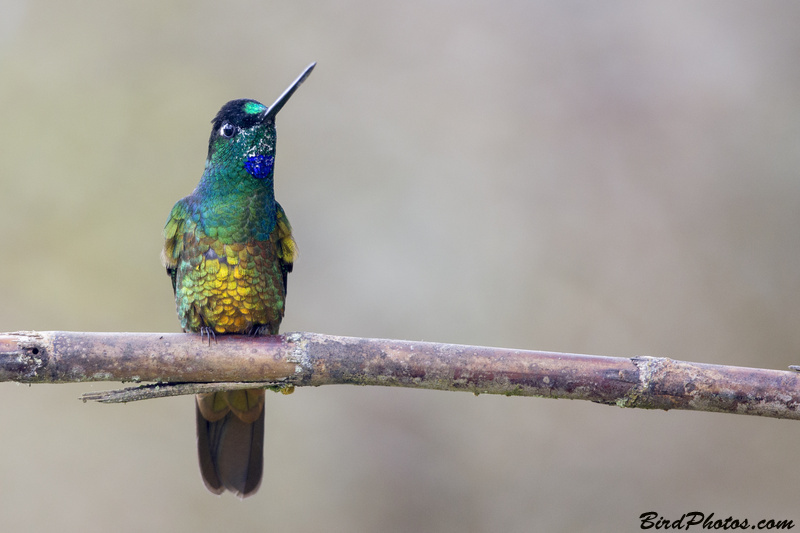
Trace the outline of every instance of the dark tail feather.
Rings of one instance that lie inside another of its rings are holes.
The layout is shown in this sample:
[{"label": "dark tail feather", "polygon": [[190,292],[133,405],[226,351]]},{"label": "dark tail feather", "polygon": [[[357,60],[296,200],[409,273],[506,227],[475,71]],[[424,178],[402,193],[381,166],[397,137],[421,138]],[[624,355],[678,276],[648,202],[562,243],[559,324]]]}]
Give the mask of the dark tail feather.
[{"label": "dark tail feather", "polygon": [[215,422],[210,422],[204,418],[196,405],[197,436],[199,464],[203,480],[208,490],[216,494],[220,494],[227,489],[242,498],[252,495],[258,490],[261,482],[263,467],[264,412],[263,408],[254,424],[242,422],[233,412],[228,412],[225,417]]}]

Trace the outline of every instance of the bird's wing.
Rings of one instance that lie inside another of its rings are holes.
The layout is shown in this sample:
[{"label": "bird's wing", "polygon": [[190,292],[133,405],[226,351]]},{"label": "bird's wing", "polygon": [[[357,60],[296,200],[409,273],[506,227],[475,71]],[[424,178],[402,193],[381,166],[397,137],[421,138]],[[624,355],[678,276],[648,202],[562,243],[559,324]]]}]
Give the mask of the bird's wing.
[{"label": "bird's wing", "polygon": [[292,271],[294,262],[297,255],[297,246],[292,234],[291,226],[287,217],[282,207],[276,201],[277,207],[278,251],[278,255],[280,262],[283,275],[284,292],[286,289],[288,273]]},{"label": "bird's wing", "polygon": [[176,280],[178,261],[184,246],[184,237],[187,223],[194,224],[190,218],[188,206],[185,198],[175,204],[170,214],[163,231],[163,235],[165,240],[161,255],[162,263],[171,279],[174,292],[176,287]]}]

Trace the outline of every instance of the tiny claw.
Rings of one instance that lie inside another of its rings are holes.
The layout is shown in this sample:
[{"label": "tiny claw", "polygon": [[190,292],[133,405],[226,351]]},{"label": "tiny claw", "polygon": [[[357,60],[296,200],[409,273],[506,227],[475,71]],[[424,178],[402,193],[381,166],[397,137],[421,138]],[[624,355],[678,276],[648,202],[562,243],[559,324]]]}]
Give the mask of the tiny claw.
[{"label": "tiny claw", "polygon": [[247,330],[246,334],[252,337],[256,337],[260,336],[269,335],[270,334],[270,330],[269,326],[265,325],[253,325]]},{"label": "tiny claw", "polygon": [[206,337],[207,335],[209,347],[211,344],[212,337],[215,343],[217,342],[215,333],[212,327],[205,326],[200,328],[201,342],[202,342],[204,334]]}]

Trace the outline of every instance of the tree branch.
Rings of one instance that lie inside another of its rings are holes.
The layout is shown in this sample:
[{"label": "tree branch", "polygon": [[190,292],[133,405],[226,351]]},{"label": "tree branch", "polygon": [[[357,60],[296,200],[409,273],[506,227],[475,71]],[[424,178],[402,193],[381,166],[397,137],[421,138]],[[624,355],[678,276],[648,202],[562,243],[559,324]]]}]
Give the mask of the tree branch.
[{"label": "tree branch", "polygon": [[0,380],[28,383],[50,383],[96,381],[156,382],[143,387],[88,395],[84,399],[114,402],[236,388],[268,387],[288,391],[293,387],[338,384],[395,386],[521,396],[578,399],[623,407],[653,409],[683,409],[800,419],[800,374],[795,372],[693,363],[653,357],[622,358],[395,340],[357,338],[305,333],[260,337],[225,335],[208,342],[193,334],[47,332],[0,333]]}]

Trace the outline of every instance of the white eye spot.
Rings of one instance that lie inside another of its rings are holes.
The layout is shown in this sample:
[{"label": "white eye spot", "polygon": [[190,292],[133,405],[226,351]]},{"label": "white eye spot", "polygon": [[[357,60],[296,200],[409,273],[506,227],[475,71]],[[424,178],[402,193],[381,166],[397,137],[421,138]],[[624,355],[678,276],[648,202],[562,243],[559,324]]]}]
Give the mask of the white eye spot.
[{"label": "white eye spot", "polygon": [[224,123],[220,128],[219,132],[222,137],[229,138],[233,137],[237,133],[238,129],[237,127],[229,123]]}]

